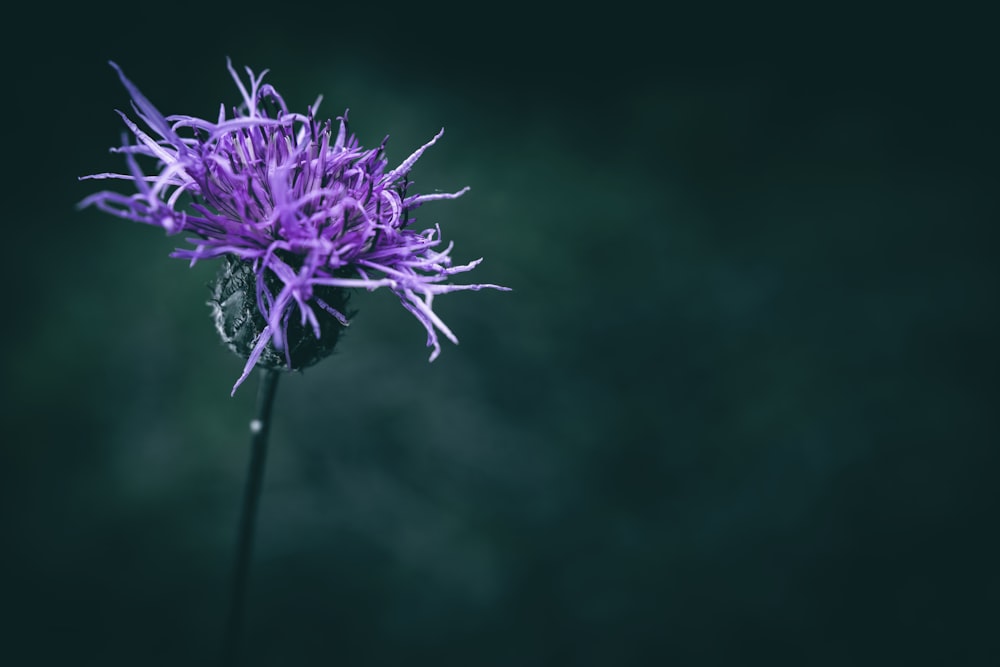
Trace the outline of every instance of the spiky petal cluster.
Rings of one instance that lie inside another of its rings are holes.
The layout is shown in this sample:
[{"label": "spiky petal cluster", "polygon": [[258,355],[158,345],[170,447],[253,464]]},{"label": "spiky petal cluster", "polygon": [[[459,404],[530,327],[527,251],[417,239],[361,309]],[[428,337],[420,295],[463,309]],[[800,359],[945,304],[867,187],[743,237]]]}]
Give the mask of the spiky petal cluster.
[{"label": "spiky petal cluster", "polygon": [[[247,378],[267,344],[284,350],[290,320],[296,318],[318,338],[322,335],[316,309],[323,309],[346,327],[348,316],[315,294],[325,288],[389,288],[426,329],[431,361],[440,353],[438,331],[457,344],[455,336],[431,308],[434,295],[460,290],[507,289],[493,284],[447,284],[450,276],[473,269],[482,259],[463,265],[451,265],[451,244],[441,250],[440,228],[414,231],[409,212],[427,201],[457,198],[467,191],[413,195],[407,193],[408,173],[426,149],[441,137],[441,132],[392,170],[384,157],[385,139],[377,149],[365,150],[347,129],[346,114],[335,123],[315,118],[320,99],[303,114],[290,112],[277,90],[262,81],[268,70],[256,75],[247,67],[249,89],[229,62],[227,66],[244,100],[227,119],[224,105],[216,122],[188,116],[163,116],[115,64],[111,63],[131,96],[134,113],[149,127],[149,134],[123,113],[118,112],[135,139],[111,150],[125,155],[128,174],[104,173],[83,177],[134,181],[137,192],[127,195],[111,191],[99,192],[80,202],[123,218],[161,227],[171,234],[187,232],[194,247],[176,249],[172,256],[196,261],[224,256],[235,257],[250,264],[256,277],[256,303],[265,323],[233,391]],[[153,158],[158,171],[146,175],[136,158]]]}]

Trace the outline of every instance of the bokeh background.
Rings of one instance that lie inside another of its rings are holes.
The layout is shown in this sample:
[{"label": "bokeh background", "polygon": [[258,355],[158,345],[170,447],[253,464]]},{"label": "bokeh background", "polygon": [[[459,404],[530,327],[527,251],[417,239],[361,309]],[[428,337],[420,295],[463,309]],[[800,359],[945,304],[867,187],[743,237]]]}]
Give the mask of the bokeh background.
[{"label": "bokeh background", "polygon": [[996,60],[987,20],[951,7],[930,13],[888,6],[639,8],[628,3],[560,10],[539,5],[173,4],[25,7],[5,45],[5,192],[0,489],[0,665],[213,665],[219,657],[256,381],[228,397],[242,364],[216,341],[205,303],[215,268],[167,258],[180,239],[73,206],[101,183],[76,181],[78,175],[122,168],[106,148],[118,142],[127,96],[105,61],[115,59],[163,112],[209,116],[239,100],[224,60],[262,70],[295,109],[323,94],[327,115],[351,109],[352,128],[368,146],[390,134],[389,159],[400,160],[444,125],[447,132],[414,171],[416,189],[473,189],[462,200],[426,205],[419,221],[440,223],[461,261],[487,257],[474,276],[515,290],[444,296],[435,304],[462,340],[428,365],[422,329],[387,293],[359,294],[357,319],[333,358],[280,384],[249,592],[245,665],[986,665],[998,655],[997,402]]}]

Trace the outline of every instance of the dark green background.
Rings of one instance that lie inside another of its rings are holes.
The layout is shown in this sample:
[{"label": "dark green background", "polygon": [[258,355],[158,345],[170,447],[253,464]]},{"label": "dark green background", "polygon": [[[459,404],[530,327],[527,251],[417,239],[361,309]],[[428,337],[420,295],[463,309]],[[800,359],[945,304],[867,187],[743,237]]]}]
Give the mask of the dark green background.
[{"label": "dark green background", "polygon": [[511,285],[513,293],[450,294],[435,303],[462,341],[429,366],[421,326],[386,293],[358,294],[359,315],[335,357],[280,384],[248,602],[247,665],[980,665],[997,656],[997,338],[996,71],[988,21],[950,6],[947,15],[886,7],[642,9],[621,3],[558,12],[540,5],[204,5],[27,10],[5,45],[4,159],[3,442],[0,451],[0,661],[4,665],[212,665],[218,658],[256,381],[228,397],[242,362],[218,344],[205,305],[214,268],[166,258],[180,240],[73,205],[100,185],[76,176],[123,167],[106,149],[118,141],[127,97],[106,61],[114,58],[163,112],[209,116],[239,100],[224,59],[259,70],[301,111],[320,93],[331,117],[350,106],[353,129],[368,146],[390,133],[389,159],[400,160],[444,125],[448,132],[414,170],[416,190],[473,188],[466,197],[421,208],[420,222],[440,222],[460,261],[486,256],[473,278]]}]

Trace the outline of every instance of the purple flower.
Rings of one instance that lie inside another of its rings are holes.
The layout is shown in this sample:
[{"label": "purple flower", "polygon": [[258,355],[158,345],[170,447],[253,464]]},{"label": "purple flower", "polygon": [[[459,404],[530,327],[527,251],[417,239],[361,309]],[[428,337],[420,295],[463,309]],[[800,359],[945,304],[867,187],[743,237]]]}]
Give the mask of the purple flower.
[{"label": "purple flower", "polygon": [[[99,173],[82,178],[130,180],[136,185],[133,195],[104,190],[79,202],[126,219],[162,227],[170,234],[186,232],[193,247],[176,249],[170,256],[196,260],[226,257],[212,300],[218,327],[228,345],[247,359],[233,393],[256,366],[301,368],[330,353],[342,327],[348,326],[347,290],[389,288],[426,329],[431,362],[440,354],[439,332],[456,344],[457,338],[431,308],[434,295],[461,290],[509,289],[491,284],[450,284],[449,277],[473,269],[482,259],[455,267],[450,258],[452,243],[441,249],[440,228],[413,230],[411,212],[425,202],[461,197],[469,188],[453,193],[409,194],[408,174],[424,151],[436,142],[443,130],[392,170],[384,156],[386,140],[375,150],[365,150],[347,129],[347,113],[335,123],[315,118],[321,97],[303,114],[290,112],[276,90],[247,68],[249,89],[227,60],[227,66],[244,100],[228,119],[223,106],[216,121],[177,115],[164,117],[112,62],[132,100],[133,111],[152,132],[144,131],[124,113],[118,112],[136,140],[111,150],[124,155],[129,173]],[[147,175],[139,166],[139,158],[153,158],[156,171]]]}]

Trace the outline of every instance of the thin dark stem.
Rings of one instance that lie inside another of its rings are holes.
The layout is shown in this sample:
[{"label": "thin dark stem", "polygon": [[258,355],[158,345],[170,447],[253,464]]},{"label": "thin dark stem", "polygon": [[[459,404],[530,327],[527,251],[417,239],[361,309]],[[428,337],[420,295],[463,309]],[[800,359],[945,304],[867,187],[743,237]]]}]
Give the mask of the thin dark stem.
[{"label": "thin dark stem", "polygon": [[241,640],[249,564],[251,559],[258,502],[264,474],[272,408],[277,387],[279,371],[261,368],[255,419],[250,423],[251,441],[251,456],[244,491],[242,511],[240,518],[231,600],[225,638],[223,664],[229,666],[237,664],[238,646]]}]

